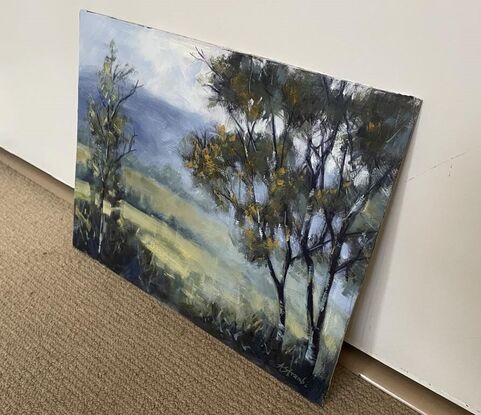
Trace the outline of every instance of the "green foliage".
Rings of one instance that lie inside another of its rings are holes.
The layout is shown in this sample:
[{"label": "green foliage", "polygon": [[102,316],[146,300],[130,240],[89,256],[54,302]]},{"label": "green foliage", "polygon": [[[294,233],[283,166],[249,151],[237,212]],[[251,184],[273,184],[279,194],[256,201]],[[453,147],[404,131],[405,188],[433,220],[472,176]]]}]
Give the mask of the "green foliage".
[{"label": "green foliage", "polygon": [[92,151],[89,166],[95,175],[98,192],[101,193],[108,189],[107,196],[110,202],[116,202],[116,194],[119,190],[119,172],[121,159],[132,151],[135,138],[135,134],[127,134],[125,128],[128,120],[122,109],[122,104],[135,93],[138,86],[138,82],[132,86],[127,86],[134,69],[125,64],[122,68],[116,63],[117,59],[115,43],[111,41],[110,45],[109,54],[105,57],[103,65],[98,74],[98,99],[90,98],[87,116],[90,131]]},{"label": "green foliage", "polygon": [[100,255],[102,242],[107,225],[104,219],[103,211],[104,201],[108,201],[112,207],[116,206],[118,201],[122,198],[123,190],[121,183],[121,162],[124,157],[134,151],[133,147],[135,139],[135,133],[129,134],[126,130],[128,119],[124,113],[122,106],[136,91],[138,87],[138,82],[132,85],[128,82],[135,69],[127,65],[121,66],[117,63],[117,50],[113,40],[109,48],[109,54],[105,56],[103,64],[98,73],[98,96],[89,100],[87,116],[90,135],[90,157],[87,163],[87,167],[93,177],[90,182],[94,191],[98,196],[98,208],[101,214],[98,233],[98,250]]},{"label": "green foliage", "polygon": [[94,201],[83,200],[79,198],[75,198],[75,204],[74,208],[75,212],[74,228],[73,232],[74,236],[74,246],[91,254],[95,253],[97,246],[96,241],[98,241],[98,235],[97,233],[99,229],[100,219],[100,212]]},{"label": "green foliage", "polygon": [[[197,183],[209,191],[220,208],[232,211],[242,231],[241,240],[248,260],[266,264],[278,293],[281,324],[285,314],[283,292],[290,265],[297,260],[304,260],[307,270],[309,332],[318,337],[323,322],[327,300],[334,276],[340,273],[347,278],[360,271],[359,263],[369,259],[379,222],[359,220],[371,198],[382,189],[390,189],[404,152],[419,104],[415,99],[374,90],[243,54],[229,53],[210,59],[199,51],[199,59],[209,67],[210,73],[205,86],[211,90],[210,104],[224,109],[230,121],[202,134],[193,134],[187,137],[187,149],[183,155],[186,167],[190,169]],[[317,321],[314,317],[313,278],[315,265],[312,258],[322,261],[328,269],[326,287]],[[356,232],[350,229],[356,221]],[[314,338],[313,342],[319,345],[321,340]]]}]

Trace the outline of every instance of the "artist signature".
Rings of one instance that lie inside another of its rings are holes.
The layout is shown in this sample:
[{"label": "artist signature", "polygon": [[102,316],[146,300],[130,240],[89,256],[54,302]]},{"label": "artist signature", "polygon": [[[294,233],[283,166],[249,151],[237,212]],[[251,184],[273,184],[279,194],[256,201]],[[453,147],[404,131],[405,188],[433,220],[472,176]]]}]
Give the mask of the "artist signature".
[{"label": "artist signature", "polygon": [[276,366],[280,373],[295,380],[295,381],[306,388],[308,387],[306,378],[305,377],[301,377],[297,374],[289,367],[284,363],[280,363]]}]

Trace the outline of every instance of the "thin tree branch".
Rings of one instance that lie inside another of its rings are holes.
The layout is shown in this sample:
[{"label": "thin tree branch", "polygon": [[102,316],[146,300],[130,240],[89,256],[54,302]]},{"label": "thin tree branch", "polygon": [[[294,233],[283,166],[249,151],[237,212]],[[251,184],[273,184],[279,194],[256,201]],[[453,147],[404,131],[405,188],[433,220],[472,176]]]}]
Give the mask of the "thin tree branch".
[{"label": "thin tree branch", "polygon": [[121,104],[131,97],[136,91],[137,89],[142,87],[144,85],[139,85],[139,81],[137,80],[134,85],[127,94],[120,98],[115,105],[112,112],[112,118],[115,118],[116,114],[119,109]]}]

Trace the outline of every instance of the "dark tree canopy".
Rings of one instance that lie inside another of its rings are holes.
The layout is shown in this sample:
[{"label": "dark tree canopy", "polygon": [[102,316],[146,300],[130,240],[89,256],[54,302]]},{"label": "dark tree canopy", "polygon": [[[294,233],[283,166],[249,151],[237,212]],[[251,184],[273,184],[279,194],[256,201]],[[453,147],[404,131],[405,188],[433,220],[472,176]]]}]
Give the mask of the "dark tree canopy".
[{"label": "dark tree canopy", "polygon": [[[337,275],[347,278],[360,275],[372,251],[380,220],[369,220],[366,206],[377,194],[390,190],[402,159],[416,112],[416,101],[412,98],[386,93],[246,55],[233,52],[209,59],[199,50],[199,57],[211,70],[205,86],[211,90],[210,105],[223,108],[229,117],[228,125],[217,125],[216,130],[190,135],[188,151],[184,155],[185,163],[198,183],[210,192],[220,208],[232,211],[242,231],[243,246],[247,259],[267,266],[278,295],[279,309],[279,339],[284,335],[286,316],[284,287],[293,261],[303,261],[306,267],[307,331],[311,339],[307,357],[315,363],[330,290]],[[314,277],[316,263],[327,269],[321,298],[315,298]]]}]

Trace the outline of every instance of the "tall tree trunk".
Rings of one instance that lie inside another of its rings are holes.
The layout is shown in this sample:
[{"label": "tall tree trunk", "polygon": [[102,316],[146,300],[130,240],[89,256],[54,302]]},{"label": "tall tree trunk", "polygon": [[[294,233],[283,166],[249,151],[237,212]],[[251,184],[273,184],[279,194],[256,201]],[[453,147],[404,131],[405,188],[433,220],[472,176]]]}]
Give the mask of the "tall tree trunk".
[{"label": "tall tree trunk", "polygon": [[[339,120],[330,133],[327,141],[331,143],[328,148],[324,148],[324,139],[321,144],[321,157],[320,164],[313,173],[310,184],[311,190],[308,197],[308,204],[303,226],[303,235],[301,241],[301,248],[307,267],[308,273],[307,296],[307,320],[309,340],[308,348],[306,352],[306,358],[315,364],[318,354],[320,335],[314,316],[314,265],[308,248],[309,234],[312,221],[314,189],[324,190],[325,170],[325,165],[327,157],[331,152],[341,124]],[[326,232],[329,232],[332,241],[334,237],[334,232],[332,228],[331,219],[325,210]],[[313,170],[310,160],[311,153],[310,148],[312,137],[309,137],[306,153],[306,161],[309,168]],[[343,159],[341,170],[342,173],[344,166],[344,161]],[[323,233],[323,240],[326,235]],[[321,303],[321,310],[323,306]]]},{"label": "tall tree trunk", "polygon": [[305,255],[305,259],[307,266],[308,279],[307,290],[307,317],[308,327],[312,328],[314,323],[314,264],[312,259],[309,255]]},{"label": "tall tree trunk", "polygon": [[99,258],[101,255],[103,246],[105,229],[105,220],[103,210],[104,206],[105,194],[105,185],[106,184],[102,183],[102,190],[100,195],[99,214],[100,216],[98,234],[98,243],[97,254]]},{"label": "tall tree trunk", "polygon": [[318,358],[321,335],[326,317],[329,298],[332,290],[334,280],[337,270],[342,246],[344,242],[346,232],[349,226],[350,222],[345,222],[342,227],[337,239],[333,246],[327,277],[327,281],[324,287],[321,299],[322,303],[321,303],[316,322],[313,328],[312,338],[313,336],[311,355],[312,361],[314,365]]},{"label": "tall tree trunk", "polygon": [[312,222],[313,203],[314,193],[315,179],[311,179],[313,180],[311,192],[309,194],[307,207],[303,222],[302,233],[302,237],[300,243],[301,252],[307,267],[307,287],[306,298],[307,326],[309,341],[306,357],[309,359],[311,354],[310,351],[312,346],[314,322],[314,264],[310,254],[308,245],[310,229]]},{"label": "tall tree trunk", "polygon": [[307,267],[307,272],[308,276],[307,283],[307,293],[306,306],[307,315],[306,317],[308,333],[308,347],[306,353],[306,359],[311,360],[313,356],[312,352],[314,344],[314,331],[315,327],[314,314],[314,264],[312,259],[308,253],[304,253],[304,257]]},{"label": "tall tree trunk", "polygon": [[[282,348],[282,344],[285,332],[286,322],[285,291],[285,277],[282,281],[277,277],[276,273],[269,255],[266,255],[266,259],[271,278],[275,286],[277,294],[279,311],[279,319],[276,339],[279,343],[281,350]],[[287,273],[287,267],[285,267],[285,273]]]},{"label": "tall tree trunk", "polygon": [[276,284],[276,287],[278,300],[279,310],[279,323],[277,333],[277,339],[280,344],[280,349],[282,349],[282,345],[285,333],[286,325],[286,318],[285,295],[285,283],[284,282]]},{"label": "tall tree trunk", "polygon": [[325,322],[325,318],[327,313],[328,300],[332,289],[335,275],[335,271],[333,272],[330,271],[328,274],[328,280],[322,294],[322,302],[315,325],[313,326],[312,335],[312,339],[311,358],[313,363],[315,364],[319,353],[319,349],[322,330]]}]

